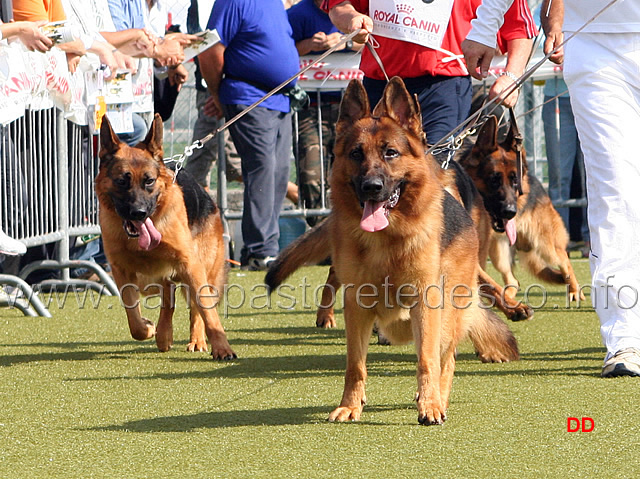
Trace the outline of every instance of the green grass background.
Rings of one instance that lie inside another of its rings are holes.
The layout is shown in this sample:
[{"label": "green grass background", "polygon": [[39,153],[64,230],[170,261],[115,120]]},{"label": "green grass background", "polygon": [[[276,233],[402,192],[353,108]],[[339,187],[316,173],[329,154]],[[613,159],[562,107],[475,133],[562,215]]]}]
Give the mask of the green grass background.
[{"label": "green grass background", "polygon": [[[157,353],[154,341],[136,342],[129,337],[125,315],[116,298],[101,298],[98,306],[81,305],[71,296],[63,307],[51,296],[53,318],[27,318],[16,310],[0,309],[0,478],[104,477],[113,478],[179,477],[212,478],[296,477],[447,478],[542,477],[637,478],[640,431],[637,378],[601,379],[599,375],[604,354],[599,335],[599,324],[588,300],[578,308],[566,309],[563,288],[550,288],[546,306],[537,309],[533,321],[509,324],[519,340],[522,360],[507,364],[481,364],[467,342],[459,350],[448,421],[442,426],[418,426],[415,403],[415,354],[412,346],[379,346],[372,337],[369,355],[368,403],[359,423],[333,424],[325,420],[341,398],[345,362],[345,341],[341,313],[335,330],[316,329],[312,292],[325,278],[326,266],[301,269],[289,284],[300,286],[307,277],[307,305],[300,304],[303,288],[297,288],[295,309],[265,308],[264,290],[258,287],[242,308],[229,310],[223,322],[238,359],[231,362],[215,362],[205,353],[187,353],[188,315],[184,307],[177,308],[174,324],[176,343],[170,353]],[[262,274],[232,270],[228,281],[249,290],[262,281]],[[567,418],[585,416],[596,421],[593,433],[567,433]],[[589,281],[588,262],[573,260],[581,284]],[[521,270],[517,271],[524,287],[534,281]],[[242,299],[234,289],[228,303],[236,306]],[[534,305],[543,301],[539,291],[528,298]],[[157,311],[147,312],[155,320]]]}]

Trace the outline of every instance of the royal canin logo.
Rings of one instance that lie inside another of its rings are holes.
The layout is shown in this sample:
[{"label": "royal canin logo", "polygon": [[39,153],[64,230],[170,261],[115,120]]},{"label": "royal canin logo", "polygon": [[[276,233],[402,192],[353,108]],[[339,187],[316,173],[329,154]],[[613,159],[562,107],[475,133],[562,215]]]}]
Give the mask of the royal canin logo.
[{"label": "royal canin logo", "polygon": [[398,4],[396,7],[398,13],[404,13],[408,15],[412,14],[415,9],[415,8],[407,4]]},{"label": "royal canin logo", "polygon": [[373,20],[388,24],[397,25],[422,30],[426,32],[437,34],[440,32],[441,25],[427,20],[415,18],[410,14],[413,12],[414,8],[404,4],[399,4],[397,7],[398,12],[390,12],[382,10],[375,10],[373,13]]}]

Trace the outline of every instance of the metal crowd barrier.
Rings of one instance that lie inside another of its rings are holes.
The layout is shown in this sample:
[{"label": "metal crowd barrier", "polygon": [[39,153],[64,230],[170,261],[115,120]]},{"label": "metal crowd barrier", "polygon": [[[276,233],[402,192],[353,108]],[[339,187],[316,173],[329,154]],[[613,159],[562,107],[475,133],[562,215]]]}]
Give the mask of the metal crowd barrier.
[{"label": "metal crowd barrier", "polygon": [[[53,259],[38,259],[10,274],[6,272],[16,260],[5,257],[0,283],[15,288],[11,293],[0,298],[0,304],[18,307],[26,314],[50,317],[50,313],[39,298],[39,293],[80,288],[94,290],[102,294],[117,295],[119,291],[112,278],[96,262],[85,260],[71,260],[69,253],[72,239],[77,236],[100,233],[97,217],[97,201],[93,190],[97,164],[92,137],[86,127],[80,127],[65,120],[60,109],[51,108],[37,111],[27,110],[23,116],[2,128],[2,149],[0,158],[0,224],[6,233],[29,247],[53,245]],[[38,270],[58,271],[57,277],[44,280],[30,288],[24,279]],[[84,268],[95,273],[102,282],[71,278],[70,269]]]}]

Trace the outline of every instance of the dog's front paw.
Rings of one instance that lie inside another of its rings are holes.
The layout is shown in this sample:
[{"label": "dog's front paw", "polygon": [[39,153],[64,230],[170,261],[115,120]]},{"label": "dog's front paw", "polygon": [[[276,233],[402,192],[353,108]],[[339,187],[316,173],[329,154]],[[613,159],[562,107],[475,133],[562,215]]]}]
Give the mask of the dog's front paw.
[{"label": "dog's front paw", "polygon": [[156,328],[153,322],[145,318],[141,318],[136,324],[130,324],[130,328],[131,336],[135,339],[139,341],[143,341],[154,337],[156,333]]},{"label": "dog's front paw", "polygon": [[230,360],[237,359],[237,355],[231,348],[228,343],[226,345],[222,345],[218,346],[212,344],[212,352],[211,354],[214,360],[223,360],[227,361]]},{"label": "dog's front paw", "polygon": [[203,340],[198,340],[189,342],[187,346],[187,351],[190,352],[206,352],[208,351],[208,347],[206,341],[207,340],[201,339]]},{"label": "dog's front paw", "polygon": [[416,399],[418,406],[418,422],[423,425],[442,425],[446,419],[446,408],[442,407],[439,401],[429,400],[421,400],[420,394],[416,394]]},{"label": "dog's front paw", "polygon": [[336,327],[336,323],[333,309],[327,309],[319,308],[317,312],[316,327],[321,328],[328,329]]},{"label": "dog's front paw", "polygon": [[526,304],[520,303],[519,305],[513,308],[510,308],[507,314],[508,319],[512,321],[518,321],[527,320],[532,318],[534,314],[534,310]]},{"label": "dog's front paw", "polygon": [[355,406],[351,407],[345,406],[340,406],[333,411],[328,417],[328,421],[333,422],[337,422],[358,421],[360,418],[362,410],[362,406]]},{"label": "dog's front paw", "polygon": [[569,301],[571,302],[575,302],[580,303],[578,302],[583,301],[587,300],[582,290],[578,290],[580,291],[570,291],[569,294]]}]

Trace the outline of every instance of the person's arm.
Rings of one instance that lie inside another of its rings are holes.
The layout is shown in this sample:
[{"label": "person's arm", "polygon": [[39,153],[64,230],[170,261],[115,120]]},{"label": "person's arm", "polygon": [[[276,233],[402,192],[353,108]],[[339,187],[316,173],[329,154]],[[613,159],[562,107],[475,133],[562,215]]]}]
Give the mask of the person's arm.
[{"label": "person's arm", "polygon": [[145,56],[151,56],[153,52],[153,48],[155,44],[154,40],[144,29],[129,29],[125,30],[112,32],[100,32],[107,42],[113,45],[124,54],[136,57]]},{"label": "person's arm", "polygon": [[204,110],[207,115],[222,118],[223,112],[219,97],[219,89],[222,79],[224,67],[224,54],[226,47],[220,41],[218,43],[207,49],[198,56],[202,78],[206,81],[209,92],[211,96],[208,100]]},{"label": "person's arm", "polygon": [[[541,24],[546,37],[544,45],[544,51],[545,55],[554,50],[564,42],[564,35],[562,31],[562,27],[564,18],[564,0],[543,0],[540,13]],[[562,64],[564,55],[562,47],[549,58],[553,63]]]},{"label": "person's arm", "polygon": [[3,39],[9,39],[15,37],[28,49],[32,51],[46,52],[50,50],[53,45],[53,41],[43,34],[39,27],[47,23],[46,21],[31,22],[23,21],[18,22],[0,23],[0,30]]},{"label": "person's arm", "polygon": [[[515,80],[513,77],[520,77],[524,72],[526,68],[533,44],[533,39],[522,38],[508,41],[507,63],[504,70],[510,74],[499,76],[490,89],[489,94],[489,99],[492,99],[511,87]],[[518,98],[518,89],[516,89],[506,98],[500,103],[506,107],[514,107]]]},{"label": "person's arm", "polygon": [[345,1],[331,8],[329,12],[329,16],[333,24],[341,31],[345,33],[351,33],[355,31],[361,32],[353,38],[353,42],[364,43],[368,40],[368,35],[373,32],[373,22],[370,17],[357,11],[349,1]]},{"label": "person's arm", "polygon": [[476,12],[476,18],[471,22],[472,28],[466,38],[461,45],[469,73],[475,78],[479,79],[483,79],[487,77],[491,61],[495,53],[496,45],[496,35],[503,22],[505,13],[511,6],[514,0],[484,0],[478,8]]}]

